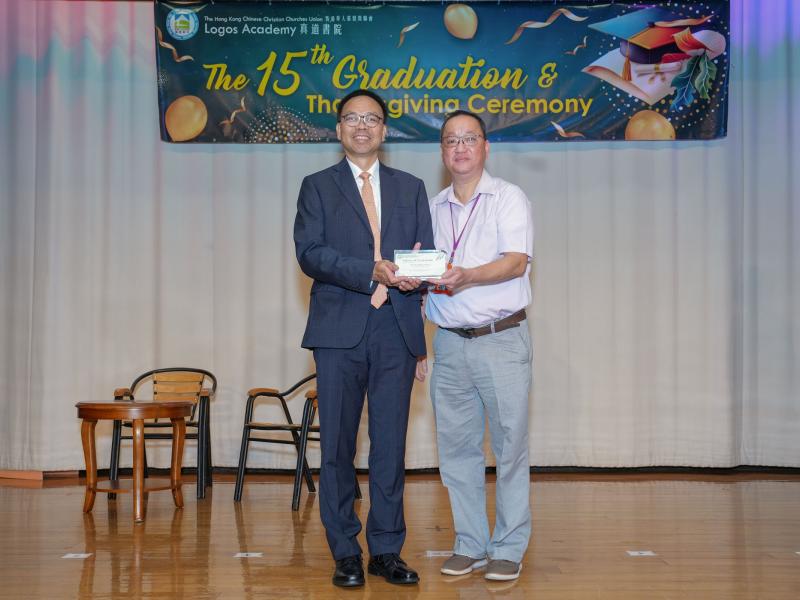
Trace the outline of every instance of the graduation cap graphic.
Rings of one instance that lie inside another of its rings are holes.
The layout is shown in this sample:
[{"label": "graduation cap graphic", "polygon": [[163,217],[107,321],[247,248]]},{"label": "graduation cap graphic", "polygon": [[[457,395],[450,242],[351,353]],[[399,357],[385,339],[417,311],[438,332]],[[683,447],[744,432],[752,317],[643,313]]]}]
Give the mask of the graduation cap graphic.
[{"label": "graduation cap graphic", "polygon": [[605,21],[588,25],[592,29],[620,39],[620,45],[582,70],[601,79],[652,105],[673,92],[672,80],[684,70],[688,61],[699,54],[711,59],[724,52],[726,44],[724,36],[714,31],[701,28],[713,17],[687,18],[661,7],[651,7],[636,11]]}]

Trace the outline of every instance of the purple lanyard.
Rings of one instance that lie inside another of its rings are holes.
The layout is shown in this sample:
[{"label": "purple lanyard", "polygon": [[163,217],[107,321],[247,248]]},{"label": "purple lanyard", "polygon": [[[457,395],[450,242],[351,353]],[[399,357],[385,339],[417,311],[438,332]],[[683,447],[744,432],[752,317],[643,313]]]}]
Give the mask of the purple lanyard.
[{"label": "purple lanyard", "polygon": [[454,242],[452,251],[449,258],[448,264],[452,266],[455,254],[463,236],[470,219],[476,208],[481,197],[481,193],[479,193],[461,230],[457,238],[455,232],[454,215],[453,217],[452,203],[448,203],[449,205],[451,220],[451,225]]}]

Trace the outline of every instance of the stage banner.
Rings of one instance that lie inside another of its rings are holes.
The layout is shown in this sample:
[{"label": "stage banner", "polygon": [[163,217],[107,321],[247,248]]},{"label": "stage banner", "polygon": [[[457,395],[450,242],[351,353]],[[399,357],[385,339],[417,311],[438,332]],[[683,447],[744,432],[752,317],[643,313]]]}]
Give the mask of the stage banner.
[{"label": "stage banner", "polygon": [[730,9],[728,0],[642,2],[621,0],[602,4],[593,0],[453,3],[433,2],[197,2],[155,1],[155,33],[161,138],[169,142],[222,143],[303,143],[334,142],[337,100],[359,87],[375,91],[388,102],[388,142],[436,142],[444,115],[458,108],[475,112],[485,120],[491,141],[708,140],[726,136],[729,62],[728,46]]}]

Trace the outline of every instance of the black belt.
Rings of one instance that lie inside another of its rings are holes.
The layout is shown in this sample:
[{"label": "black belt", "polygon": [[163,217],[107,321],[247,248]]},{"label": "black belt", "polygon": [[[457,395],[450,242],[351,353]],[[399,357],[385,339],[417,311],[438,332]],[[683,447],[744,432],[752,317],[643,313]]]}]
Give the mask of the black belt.
[{"label": "black belt", "polygon": [[526,315],[525,308],[509,316],[484,326],[473,328],[443,328],[464,338],[470,339],[493,333],[502,331],[519,326],[520,322],[526,319]]}]

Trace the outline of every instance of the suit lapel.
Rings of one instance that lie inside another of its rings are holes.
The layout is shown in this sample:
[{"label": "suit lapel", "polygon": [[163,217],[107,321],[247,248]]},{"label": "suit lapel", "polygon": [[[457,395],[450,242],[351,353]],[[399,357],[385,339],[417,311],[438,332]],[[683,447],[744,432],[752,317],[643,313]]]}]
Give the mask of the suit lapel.
[{"label": "suit lapel", "polygon": [[385,237],[397,199],[397,188],[393,172],[381,163],[379,165],[380,174],[381,214],[381,236],[382,248]]},{"label": "suit lapel", "polygon": [[366,229],[371,233],[371,230],[362,199],[359,192],[349,165],[345,158],[341,162],[334,166],[334,170],[338,173],[334,178],[342,194],[351,205]]}]

